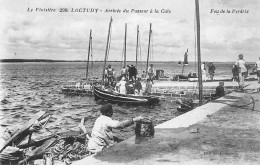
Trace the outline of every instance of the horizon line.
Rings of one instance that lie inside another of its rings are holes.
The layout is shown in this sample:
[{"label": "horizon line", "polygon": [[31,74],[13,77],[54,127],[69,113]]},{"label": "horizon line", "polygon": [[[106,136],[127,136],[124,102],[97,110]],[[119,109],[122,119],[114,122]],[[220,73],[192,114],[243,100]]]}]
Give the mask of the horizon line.
[{"label": "horizon line", "polygon": [[[18,59],[12,58],[14,59],[0,59],[0,62],[87,62],[87,60],[63,60],[47,59]],[[210,60],[212,61],[201,61],[204,62],[228,62],[226,63],[231,62],[236,62],[234,61],[214,61]],[[148,61],[150,62],[179,62],[179,60],[177,61]],[[121,62],[123,61],[112,60],[110,61],[106,61],[109,62]],[[94,60],[96,61],[92,61],[95,62],[105,62],[102,60]],[[195,63],[197,61],[188,61],[191,63]],[[146,63],[147,61],[137,61],[139,62]],[[136,62],[134,61],[125,61],[128,62]],[[90,62],[92,62],[91,60]]]}]

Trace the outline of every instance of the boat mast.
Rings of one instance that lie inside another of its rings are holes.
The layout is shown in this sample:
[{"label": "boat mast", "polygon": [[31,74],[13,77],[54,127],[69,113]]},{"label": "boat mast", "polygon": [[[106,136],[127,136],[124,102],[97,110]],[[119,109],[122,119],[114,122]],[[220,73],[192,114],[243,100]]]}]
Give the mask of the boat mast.
[{"label": "boat mast", "polygon": [[110,34],[112,21],[112,17],[111,17],[109,25],[108,33],[107,40],[106,49],[104,61],[103,71],[102,82],[104,84],[105,71],[106,67],[106,63],[108,55],[108,51],[109,53],[108,49],[110,38]]},{"label": "boat mast", "polygon": [[127,30],[127,23],[125,23],[125,33],[124,46],[124,65],[126,68],[126,44]]},{"label": "boat mast", "polygon": [[149,60],[150,48],[150,42],[152,30],[151,31],[152,25],[150,22],[150,26],[149,37],[148,50],[147,63],[146,68],[146,72],[148,72],[148,64]]},{"label": "boat mast", "polygon": [[200,24],[199,7],[199,0],[195,0],[196,14],[197,36],[197,49],[198,65],[198,74],[199,90],[199,105],[202,105],[202,92],[203,88],[202,81],[201,64],[201,59],[200,42]]},{"label": "boat mast", "polygon": [[89,63],[90,52],[91,48],[89,47],[91,47],[92,39],[92,28],[90,31],[89,41],[88,54],[87,64],[86,73],[86,81],[88,79],[88,75]]},{"label": "boat mast", "polygon": [[137,38],[136,51],[136,68],[137,68],[138,54],[138,50],[139,42],[138,37],[139,39],[139,24],[137,27]]}]

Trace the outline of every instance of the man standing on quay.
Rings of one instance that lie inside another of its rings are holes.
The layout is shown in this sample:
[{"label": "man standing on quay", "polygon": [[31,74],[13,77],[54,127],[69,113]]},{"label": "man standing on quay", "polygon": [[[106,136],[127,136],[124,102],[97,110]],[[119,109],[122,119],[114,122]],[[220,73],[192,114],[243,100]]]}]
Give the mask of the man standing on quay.
[{"label": "man standing on quay", "polygon": [[258,83],[260,83],[260,56],[259,59],[256,63],[256,67],[258,80]]},{"label": "man standing on quay", "polygon": [[242,91],[245,86],[245,81],[244,83],[246,72],[247,74],[247,70],[246,66],[247,68],[247,64],[246,62],[243,58],[243,54],[240,54],[238,57],[240,58],[236,61],[235,65],[238,66],[239,72],[239,87]]}]

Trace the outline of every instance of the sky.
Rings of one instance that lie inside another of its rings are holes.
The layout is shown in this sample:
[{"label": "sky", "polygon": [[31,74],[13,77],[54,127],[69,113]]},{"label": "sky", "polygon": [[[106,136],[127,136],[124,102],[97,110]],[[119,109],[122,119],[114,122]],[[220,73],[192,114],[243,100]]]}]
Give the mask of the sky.
[{"label": "sky", "polygon": [[[151,61],[176,61],[183,60],[184,53],[188,49],[188,57],[189,61],[196,61],[195,44],[196,39],[195,32],[195,0],[0,0],[0,59],[42,59],[65,60],[87,60],[90,30],[92,30],[92,36],[93,60],[104,60],[110,16],[113,20],[111,27],[111,40],[108,60],[113,61],[122,61],[123,57],[123,49],[125,34],[125,25],[127,22],[126,53],[127,61],[134,61],[136,56],[137,25],[139,25],[140,46],[141,52],[138,56],[138,61],[146,61],[148,50],[149,28],[150,22],[152,25],[151,52]],[[257,61],[260,51],[260,0],[199,0],[200,8],[201,46],[201,57],[202,61],[211,61],[220,62],[237,60],[239,54],[243,54],[246,61],[253,62]],[[72,7],[74,11],[80,8],[97,10],[97,12],[72,12]],[[49,12],[39,11],[39,8],[44,9],[55,9],[55,12]],[[120,10],[120,13],[114,12],[106,12],[106,9],[111,10]],[[137,13],[137,10],[147,10],[147,13]],[[61,8],[66,8],[69,12],[60,12]],[[127,13],[122,11],[126,10],[130,11]],[[159,13],[154,13],[156,9]]]}]

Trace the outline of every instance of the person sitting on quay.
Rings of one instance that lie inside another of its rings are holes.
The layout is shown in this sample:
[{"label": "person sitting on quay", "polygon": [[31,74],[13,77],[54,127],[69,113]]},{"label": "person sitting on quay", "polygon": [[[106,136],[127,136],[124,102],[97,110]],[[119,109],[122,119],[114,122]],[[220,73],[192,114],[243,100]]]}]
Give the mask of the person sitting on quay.
[{"label": "person sitting on quay", "polygon": [[100,152],[106,148],[110,147],[111,146],[115,143],[115,138],[112,131],[112,128],[119,129],[125,128],[135,124],[133,123],[141,120],[143,119],[142,115],[129,120],[120,121],[114,120],[111,118],[113,115],[113,110],[112,105],[108,103],[100,108],[101,115],[97,118],[94,124],[91,135],[90,139],[88,141],[88,151],[95,154]]},{"label": "person sitting on quay", "polygon": [[224,86],[224,82],[222,81],[220,81],[219,84],[220,85],[216,87],[216,91],[215,96],[217,98],[223,97],[225,94]]},{"label": "person sitting on quay", "polygon": [[147,74],[144,70],[141,76],[142,78],[146,78]]},{"label": "person sitting on quay", "polygon": [[216,69],[212,61],[211,63],[210,61],[209,65],[208,70],[210,77],[211,81],[213,81],[215,70]]},{"label": "person sitting on quay", "polygon": [[147,80],[146,87],[144,91],[144,94],[150,95],[151,93],[152,83],[149,77]]}]

